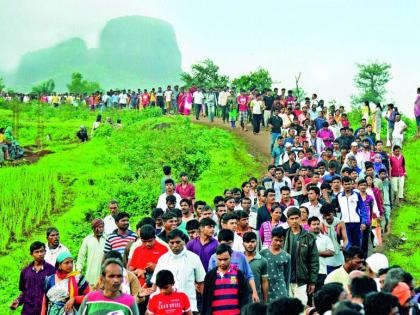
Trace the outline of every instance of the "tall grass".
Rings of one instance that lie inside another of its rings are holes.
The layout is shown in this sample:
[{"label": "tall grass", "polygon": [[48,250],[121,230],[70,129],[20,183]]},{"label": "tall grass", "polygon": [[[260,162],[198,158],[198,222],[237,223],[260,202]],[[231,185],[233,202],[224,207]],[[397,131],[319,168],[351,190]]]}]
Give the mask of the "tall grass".
[{"label": "tall grass", "polygon": [[13,242],[24,240],[32,230],[39,225],[46,222],[52,212],[56,211],[61,204],[63,190],[55,172],[51,170],[42,170],[25,166],[17,168],[4,168],[0,170],[0,222],[2,222],[2,229],[0,229],[0,252],[6,250],[9,244]]}]

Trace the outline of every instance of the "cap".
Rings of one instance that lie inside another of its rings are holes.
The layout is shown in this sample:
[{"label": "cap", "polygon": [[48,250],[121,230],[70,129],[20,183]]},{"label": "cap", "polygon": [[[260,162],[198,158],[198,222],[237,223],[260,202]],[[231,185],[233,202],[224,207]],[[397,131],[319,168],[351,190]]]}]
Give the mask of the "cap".
[{"label": "cap", "polygon": [[357,142],[353,142],[352,141],[351,146],[358,146]]},{"label": "cap", "polygon": [[292,147],[292,144],[288,142],[288,143],[285,144],[286,149],[288,147]]},{"label": "cap", "polygon": [[399,282],[394,288],[392,291],[392,295],[398,298],[399,303],[402,307],[411,297],[410,289],[409,287],[406,283],[402,282]]},{"label": "cap", "polygon": [[388,260],[386,256],[380,253],[374,253],[366,259],[366,262],[371,270],[376,274],[378,273],[380,269],[384,269],[389,267],[389,264]]}]

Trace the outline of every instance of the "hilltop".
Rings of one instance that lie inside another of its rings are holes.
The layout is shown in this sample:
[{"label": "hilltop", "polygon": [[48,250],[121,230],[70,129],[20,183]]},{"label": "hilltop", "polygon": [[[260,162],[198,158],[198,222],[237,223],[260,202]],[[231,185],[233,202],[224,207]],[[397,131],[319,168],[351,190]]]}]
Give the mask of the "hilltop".
[{"label": "hilltop", "polygon": [[4,75],[7,86],[20,91],[29,91],[31,87],[45,80],[54,79],[56,86],[56,90],[65,91],[72,72],[81,72],[87,79],[100,82],[102,88],[106,89],[115,88],[144,88],[157,85],[163,85],[168,82],[179,82],[178,75],[181,71],[181,56],[172,25],[162,20],[141,16],[128,16],[111,19],[102,30],[99,39],[99,44],[97,48],[88,49],[86,44],[81,38],[71,38],[63,41],[51,47],[27,53],[22,58],[15,72],[10,75]]}]

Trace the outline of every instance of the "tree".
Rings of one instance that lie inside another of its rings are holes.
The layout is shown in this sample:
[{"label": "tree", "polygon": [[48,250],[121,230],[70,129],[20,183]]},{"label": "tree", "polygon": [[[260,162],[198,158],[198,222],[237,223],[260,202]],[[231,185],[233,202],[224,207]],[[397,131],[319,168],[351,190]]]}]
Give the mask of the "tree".
[{"label": "tree", "polygon": [[301,73],[300,71],[298,76],[295,76],[295,82],[296,88],[293,89],[293,94],[296,98],[297,101],[300,102],[306,97],[306,93],[303,89],[303,88],[299,86],[299,82],[301,77]]},{"label": "tree", "polygon": [[90,94],[102,90],[98,82],[84,80],[82,75],[81,73],[75,72],[76,73],[72,73],[71,80],[71,81],[67,86],[68,89],[70,93],[81,94]]},{"label": "tree", "polygon": [[365,64],[357,64],[358,72],[354,79],[355,84],[359,91],[358,95],[352,97],[353,104],[358,104],[364,101],[377,102],[382,102],[386,94],[386,84],[390,81],[391,77],[390,72],[391,65],[386,63],[381,63],[376,61]]},{"label": "tree", "polygon": [[53,79],[51,79],[46,81],[45,81],[33,87],[32,88],[32,94],[39,95],[44,94],[49,95],[53,92],[54,92],[55,87],[55,83]]},{"label": "tree", "polygon": [[262,92],[266,90],[271,88],[272,83],[272,79],[268,70],[261,68],[257,70],[241,76],[233,80],[232,83],[233,86],[240,90],[244,90],[248,91],[249,90],[256,89]]},{"label": "tree", "polygon": [[0,77],[0,92],[2,92],[4,90],[5,86],[3,79],[3,78]]},{"label": "tree", "polygon": [[191,73],[183,72],[180,76],[182,81],[184,81],[186,86],[190,87],[193,86],[199,87],[207,89],[214,88],[220,88],[224,87],[228,84],[229,80],[228,76],[219,73],[219,68],[211,59],[207,59],[191,66]]}]

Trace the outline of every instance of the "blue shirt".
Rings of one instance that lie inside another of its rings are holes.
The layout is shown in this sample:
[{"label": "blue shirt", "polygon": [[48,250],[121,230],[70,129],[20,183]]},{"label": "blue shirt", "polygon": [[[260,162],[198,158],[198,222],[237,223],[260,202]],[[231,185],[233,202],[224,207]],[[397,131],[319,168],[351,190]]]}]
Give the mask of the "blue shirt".
[{"label": "blue shirt", "polygon": [[317,131],[318,131],[323,128],[324,121],[325,123],[326,121],[326,120],[322,118],[319,117],[315,119],[314,122],[316,130]]},{"label": "blue shirt", "polygon": [[[246,279],[249,280],[254,279],[251,268],[246,258],[243,253],[237,251],[233,251],[231,259],[230,264],[235,265],[237,266],[239,270],[243,273]],[[209,263],[209,267],[208,270],[212,270],[213,268],[217,267],[216,258],[216,254],[213,254],[210,259]]]}]

